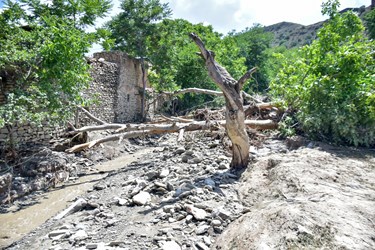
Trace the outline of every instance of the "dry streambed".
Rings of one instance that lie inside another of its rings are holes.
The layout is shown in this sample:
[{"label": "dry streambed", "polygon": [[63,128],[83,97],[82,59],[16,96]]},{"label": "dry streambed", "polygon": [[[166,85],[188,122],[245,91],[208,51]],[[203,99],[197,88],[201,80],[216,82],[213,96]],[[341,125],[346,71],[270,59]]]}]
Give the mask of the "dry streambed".
[{"label": "dry streambed", "polygon": [[367,249],[375,247],[374,210],[375,204],[374,175],[374,154],[370,151],[354,151],[346,149],[322,148],[310,143],[308,148],[289,151],[281,141],[267,140],[261,149],[251,148],[255,160],[252,166],[239,176],[228,169],[230,159],[220,141],[199,133],[195,133],[188,141],[178,145],[172,140],[139,159],[139,160],[112,173],[92,187],[89,192],[78,197],[74,207],[66,213],[61,213],[18,242],[12,245],[9,249],[189,249],[281,249],[310,247],[317,248],[334,248]]}]

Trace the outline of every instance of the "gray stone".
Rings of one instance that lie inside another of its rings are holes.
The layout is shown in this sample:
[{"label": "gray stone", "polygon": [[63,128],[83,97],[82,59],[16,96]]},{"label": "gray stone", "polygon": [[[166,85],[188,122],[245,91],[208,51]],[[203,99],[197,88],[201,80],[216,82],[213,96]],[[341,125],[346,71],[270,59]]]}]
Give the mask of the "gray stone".
[{"label": "gray stone", "polygon": [[220,226],[222,224],[220,220],[212,220],[211,223],[213,226]]},{"label": "gray stone", "polygon": [[97,249],[98,247],[98,243],[90,243],[86,244],[86,249]]},{"label": "gray stone", "polygon": [[196,234],[199,235],[201,235],[207,232],[210,227],[209,225],[205,224],[204,224],[200,226],[196,229]]},{"label": "gray stone", "polygon": [[204,236],[203,239],[204,243],[209,246],[212,244],[211,238],[208,236]]},{"label": "gray stone", "polygon": [[69,234],[71,232],[67,229],[62,229],[60,230],[56,230],[49,233],[48,236],[49,238],[53,238],[58,236],[61,235]]},{"label": "gray stone", "polygon": [[155,186],[160,187],[166,189],[168,188],[166,184],[159,182],[155,182],[157,181],[154,182]]},{"label": "gray stone", "polygon": [[181,194],[196,188],[194,184],[193,184],[189,181],[190,182],[186,182],[182,184],[177,188],[175,193],[174,196],[176,196],[176,197],[181,195]]},{"label": "gray stone", "polygon": [[210,178],[208,178],[204,180],[204,184],[210,186],[214,187],[216,184],[214,180]]},{"label": "gray stone", "polygon": [[116,197],[115,199],[117,200],[117,204],[120,206],[123,206],[127,204],[127,200],[125,199],[121,199],[123,198]]},{"label": "gray stone", "polygon": [[231,219],[231,213],[229,211],[222,209],[218,209],[214,211],[213,214],[219,217],[224,220]]},{"label": "gray stone", "polygon": [[187,212],[194,216],[195,219],[201,221],[206,219],[208,215],[206,211],[202,209],[197,208],[192,205],[186,205],[185,208]]},{"label": "gray stone", "polygon": [[102,190],[106,188],[107,188],[107,184],[104,182],[100,182],[96,184],[95,184],[93,188],[95,189],[93,190]]},{"label": "gray stone", "polygon": [[88,236],[86,232],[87,231],[82,230],[78,230],[75,234],[73,234],[70,238],[75,241],[84,240],[88,238]]},{"label": "gray stone", "polygon": [[203,250],[209,250],[209,247],[207,246],[202,242],[197,242],[196,245],[198,249]]},{"label": "gray stone", "polygon": [[148,180],[152,180],[156,179],[159,175],[160,174],[156,171],[151,171],[147,173],[146,174],[146,175],[148,179]]},{"label": "gray stone", "polygon": [[151,195],[147,192],[143,192],[143,191],[139,193],[133,197],[133,200],[132,198],[134,204],[139,205],[144,205],[150,202],[151,202]]},{"label": "gray stone", "polygon": [[163,207],[163,211],[167,213],[174,213],[174,205],[166,205]]},{"label": "gray stone", "polygon": [[176,219],[175,219],[171,217],[169,219],[168,217],[168,222],[171,223],[176,222]]},{"label": "gray stone", "polygon": [[159,175],[160,178],[164,178],[168,176],[170,172],[169,169],[166,168],[162,169],[162,170]]},{"label": "gray stone", "polygon": [[221,163],[219,162],[228,161],[228,158],[226,156],[222,155],[221,155],[217,158],[216,162]]},{"label": "gray stone", "polygon": [[87,201],[85,199],[81,198],[80,198],[72,204],[66,209],[54,217],[55,220],[59,220],[63,218],[65,216],[69,214],[71,214],[77,211],[78,211],[87,205]]},{"label": "gray stone", "polygon": [[107,227],[113,226],[120,220],[115,219],[109,219],[111,220],[106,220],[104,224],[106,228]]},{"label": "gray stone", "polygon": [[125,243],[124,241],[112,241],[107,245],[111,247],[118,246],[119,246]]},{"label": "gray stone", "polygon": [[229,169],[229,165],[226,163],[220,163],[218,168],[221,170]]},{"label": "gray stone", "polygon": [[197,157],[199,156],[195,157],[192,159],[193,164],[194,163],[199,163],[203,161],[203,158],[201,157]]},{"label": "gray stone", "polygon": [[176,242],[172,240],[173,241],[167,241],[161,242],[161,249],[164,250],[181,250],[181,246]]},{"label": "gray stone", "polygon": [[177,154],[181,154],[185,152],[185,148],[183,147],[178,148],[175,152]]},{"label": "gray stone", "polygon": [[190,222],[193,218],[193,215],[190,214],[186,216],[186,222]]},{"label": "gray stone", "polygon": [[181,159],[182,161],[182,162],[186,163],[190,160],[188,159],[191,159],[191,156],[189,155],[184,154]]},{"label": "gray stone", "polygon": [[194,155],[194,151],[190,150],[188,150],[183,154],[191,156]]}]

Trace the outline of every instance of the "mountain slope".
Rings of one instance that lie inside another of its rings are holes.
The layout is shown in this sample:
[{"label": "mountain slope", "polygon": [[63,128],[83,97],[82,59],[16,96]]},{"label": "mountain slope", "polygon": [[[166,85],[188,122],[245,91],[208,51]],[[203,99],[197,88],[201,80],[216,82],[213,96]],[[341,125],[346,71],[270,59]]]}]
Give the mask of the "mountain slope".
[{"label": "mountain slope", "polygon": [[[274,34],[274,38],[270,46],[279,46],[283,45],[288,48],[299,47],[304,45],[309,44],[316,38],[317,32],[323,25],[327,21],[328,20],[305,26],[304,25],[288,22],[283,22],[264,27],[265,32],[270,32]],[[365,7],[363,6],[359,8],[347,8],[340,11],[340,13],[351,11],[358,13],[359,17],[362,19],[365,14],[371,10],[371,6]]]}]

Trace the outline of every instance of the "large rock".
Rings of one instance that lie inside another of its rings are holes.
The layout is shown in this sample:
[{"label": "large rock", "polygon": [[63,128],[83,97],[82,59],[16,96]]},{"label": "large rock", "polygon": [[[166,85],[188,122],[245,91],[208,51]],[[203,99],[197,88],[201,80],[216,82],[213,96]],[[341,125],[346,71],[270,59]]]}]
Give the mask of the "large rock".
[{"label": "large rock", "polygon": [[161,249],[164,250],[181,250],[181,248],[179,244],[172,240],[173,241],[166,241],[162,242],[162,244]]},{"label": "large rock", "polygon": [[133,200],[132,198],[134,204],[139,205],[144,205],[150,202],[151,202],[151,195],[147,192],[142,191],[142,192],[139,193],[133,197]]},{"label": "large rock", "polygon": [[186,211],[192,215],[193,215],[194,218],[199,221],[204,220],[208,217],[208,215],[206,211],[193,206],[194,205],[186,205],[185,207]]},{"label": "large rock", "polygon": [[7,173],[3,175],[0,175],[0,202],[1,204],[1,200],[7,196],[7,191],[8,193],[11,183],[12,179],[12,175],[9,173]]}]

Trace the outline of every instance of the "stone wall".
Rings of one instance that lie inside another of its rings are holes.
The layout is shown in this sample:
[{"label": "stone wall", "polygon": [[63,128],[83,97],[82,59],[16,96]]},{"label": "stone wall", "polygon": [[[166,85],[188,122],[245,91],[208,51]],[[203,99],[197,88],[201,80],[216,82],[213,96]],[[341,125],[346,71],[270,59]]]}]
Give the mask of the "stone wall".
[{"label": "stone wall", "polygon": [[[11,129],[12,133],[12,140],[15,145],[38,144],[43,144],[48,143],[51,139],[59,137],[65,133],[65,128],[62,126],[52,126],[45,121],[42,125],[38,126],[34,125],[30,123],[20,125],[18,124],[13,125]],[[6,144],[9,138],[9,133],[7,127],[0,128],[0,151]]]},{"label": "stone wall", "polygon": [[[91,58],[88,60],[91,67],[91,75],[93,79],[87,91],[85,91],[83,95],[88,99],[93,100],[93,103],[85,108],[88,110],[94,115],[98,118],[106,122],[115,122],[116,120],[115,110],[117,109],[117,102],[118,96],[117,91],[119,83],[119,68],[117,64],[105,61],[101,59],[99,61],[95,58]],[[79,120],[80,126],[94,124],[94,122],[89,119],[83,114],[79,114]]]},{"label": "stone wall", "polygon": [[[15,146],[16,145],[22,145],[29,144],[44,143],[48,142],[53,138],[57,138],[64,133],[64,128],[61,126],[51,126],[47,121],[39,126],[37,126],[31,123],[21,124],[14,124],[9,128],[11,132],[10,134],[7,127],[0,128],[0,157],[2,157],[3,150],[11,138]],[[15,75],[7,74],[4,72],[0,72],[0,105],[4,105],[7,101],[6,98],[7,94],[12,92],[15,89],[16,85]],[[11,134],[13,136],[8,136]]]},{"label": "stone wall", "polygon": [[[103,52],[94,54],[94,58],[87,59],[91,67],[91,75],[93,80],[88,89],[82,94],[88,98],[96,101],[86,107],[92,114],[104,121],[122,123],[138,121],[141,116],[141,101],[142,79],[142,73],[139,60],[131,58],[124,53],[120,52]],[[64,131],[64,126],[58,127],[51,127],[47,122],[43,126],[37,127],[30,124],[18,125],[13,126],[13,137],[18,144],[35,143],[47,143],[53,138],[59,137]],[[0,106],[6,102],[6,94],[12,89],[12,85],[10,81],[5,81],[3,77],[0,83]],[[7,128],[0,128],[0,152],[5,144],[9,136]],[[95,124],[81,113],[78,120],[80,126]]]},{"label": "stone wall", "polygon": [[[142,81],[142,73],[140,61],[136,59],[130,57],[125,53],[116,51],[114,52],[102,52],[94,54],[94,58],[100,61],[104,62],[108,62],[116,64],[118,68],[118,77],[117,94],[114,101],[117,105],[114,105],[114,122],[121,123],[138,121],[141,117],[141,92],[143,84]],[[105,81],[102,85],[106,85]]]}]

